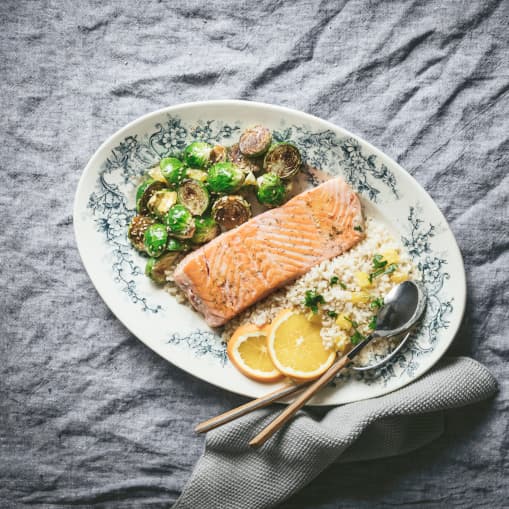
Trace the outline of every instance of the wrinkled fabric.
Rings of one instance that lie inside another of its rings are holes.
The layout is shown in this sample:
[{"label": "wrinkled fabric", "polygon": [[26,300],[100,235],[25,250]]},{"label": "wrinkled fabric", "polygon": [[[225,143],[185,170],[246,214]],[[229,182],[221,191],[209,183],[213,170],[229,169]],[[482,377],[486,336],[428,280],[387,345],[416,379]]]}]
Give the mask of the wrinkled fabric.
[{"label": "wrinkled fabric", "polygon": [[464,257],[468,284],[467,316],[448,355],[470,355],[488,367],[501,384],[495,400],[447,412],[443,436],[425,447],[399,457],[333,465],[283,505],[284,509],[353,507],[358,508],[409,506],[501,507],[509,494],[507,420],[508,393],[506,328],[507,324],[509,89],[508,41],[509,3],[505,1],[462,2],[288,1],[229,2],[222,0],[92,2],[3,0],[0,4],[0,98],[2,143],[0,201],[3,216],[0,247],[0,495],[1,507],[105,507],[112,508],[167,507],[177,499],[204,447],[204,438],[193,434],[193,424],[247,400],[197,380],[154,355],[116,320],[97,294],[80,261],[73,236],[72,202],[80,174],[96,148],[119,128],[143,114],[168,105],[203,99],[238,98],[269,102],[310,112],[354,132],[395,158],[430,193],[450,223]]},{"label": "wrinkled fabric", "polygon": [[275,507],[302,488],[334,461],[339,460],[343,462],[365,460],[406,453],[425,445],[442,433],[443,411],[479,402],[493,396],[497,388],[496,380],[482,365],[469,358],[445,358],[432,371],[410,385],[382,397],[347,404],[332,409],[320,420],[315,420],[305,412],[300,412],[287,426],[255,451],[246,443],[269,423],[279,412],[275,409],[260,410],[210,433],[207,438],[205,454],[199,461],[188,484],[173,509],[263,509]]}]

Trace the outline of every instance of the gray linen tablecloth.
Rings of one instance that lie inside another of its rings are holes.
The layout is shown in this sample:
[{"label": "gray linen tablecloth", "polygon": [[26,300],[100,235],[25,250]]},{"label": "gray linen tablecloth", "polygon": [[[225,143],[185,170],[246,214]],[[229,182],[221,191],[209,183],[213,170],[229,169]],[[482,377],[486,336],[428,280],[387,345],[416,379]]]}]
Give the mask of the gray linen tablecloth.
[{"label": "gray linen tablecloth", "polygon": [[82,168],[100,143],[121,126],[149,111],[181,102],[217,98],[241,98],[277,103],[313,113],[357,133],[392,156],[428,190],[449,220],[465,259],[469,290],[466,319],[449,355],[468,354],[485,364],[498,379],[501,391],[493,401],[448,412],[445,433],[429,446],[404,456],[351,464],[335,464],[282,507],[286,508],[389,507],[421,504],[426,507],[504,507],[509,497],[507,418],[509,349],[507,345],[509,110],[509,1],[458,2],[278,1],[85,2],[4,0],[0,5],[0,96],[2,145],[0,198],[2,218],[0,253],[0,507],[106,507],[111,508],[166,507],[177,498],[203,448],[203,438],[193,435],[193,424],[246,400],[199,381],[160,359],[124,329],[100,300],[81,264],[74,241],[71,216],[73,196]]}]

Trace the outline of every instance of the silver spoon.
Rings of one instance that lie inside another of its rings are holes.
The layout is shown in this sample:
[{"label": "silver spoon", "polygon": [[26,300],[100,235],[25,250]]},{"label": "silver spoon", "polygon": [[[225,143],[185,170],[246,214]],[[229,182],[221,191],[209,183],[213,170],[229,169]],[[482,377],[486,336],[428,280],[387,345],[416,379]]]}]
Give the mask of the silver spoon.
[{"label": "silver spoon", "polygon": [[248,443],[252,446],[260,446],[278,430],[323,387],[332,381],[342,369],[346,366],[375,338],[385,338],[398,335],[410,329],[415,325],[422,315],[426,305],[425,295],[419,284],[412,281],[406,281],[393,288],[384,299],[384,304],[378,312],[376,329],[366,338],[358,344],[347,354],[337,360],[320,378],[313,382],[308,387],[253,439]]},{"label": "silver spoon", "polygon": [[[421,285],[413,281],[406,281],[393,288],[384,299],[384,305],[380,310],[377,316],[377,329],[374,334],[377,332],[382,332],[375,337],[393,337],[404,333],[415,325],[420,318],[426,306],[426,296]],[[396,348],[386,356],[376,363],[364,366],[351,366],[351,369],[358,371],[366,371],[379,368],[393,358],[405,345],[411,334],[407,332]],[[388,335],[387,332],[393,325],[389,322],[396,320],[405,321],[405,313],[408,313],[407,322],[410,326],[402,326],[400,333],[393,329]],[[379,320],[385,321],[387,323],[380,323]],[[370,341],[375,338],[371,337]]]},{"label": "silver spoon", "polygon": [[[320,384],[312,394],[304,399],[302,404],[295,411],[302,407],[317,390],[331,381],[343,367],[347,364],[371,341],[377,337],[388,337],[404,333],[414,326],[421,316],[426,304],[426,297],[420,284],[412,281],[407,281],[393,288],[384,299],[384,305],[379,311],[377,317],[377,327],[373,334],[357,345],[347,355],[336,361],[323,376],[312,384],[308,382],[297,384],[292,382],[277,389],[270,393],[201,423],[195,427],[195,431],[199,433],[206,432],[229,422],[258,409],[308,388],[294,403],[287,408],[285,412],[307,394],[315,385]],[[385,363],[401,349],[401,344],[393,352],[376,364],[365,367],[356,367],[357,370],[373,369]],[[293,411],[281,422],[281,426],[294,413]],[[269,435],[261,442],[255,444],[253,440],[251,445],[261,445]],[[402,344],[408,339],[408,335],[402,340]],[[319,383],[327,376],[327,380],[323,383]],[[282,413],[276,420],[284,417]],[[391,333],[390,328],[395,328]],[[332,375],[328,375],[332,370]]]}]

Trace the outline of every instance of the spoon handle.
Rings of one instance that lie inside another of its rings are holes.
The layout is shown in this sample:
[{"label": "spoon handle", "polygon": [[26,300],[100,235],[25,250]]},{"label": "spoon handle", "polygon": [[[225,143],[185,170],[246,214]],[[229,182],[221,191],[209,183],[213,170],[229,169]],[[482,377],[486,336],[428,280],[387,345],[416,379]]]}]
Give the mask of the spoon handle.
[{"label": "spoon handle", "polygon": [[351,360],[348,354],[338,360],[318,379],[313,383],[293,402],[282,412],[266,427],[254,438],[248,444],[256,447],[260,446],[287,422],[298,410],[304,406],[309,399],[313,396],[325,385],[332,381],[340,370],[344,368]]}]

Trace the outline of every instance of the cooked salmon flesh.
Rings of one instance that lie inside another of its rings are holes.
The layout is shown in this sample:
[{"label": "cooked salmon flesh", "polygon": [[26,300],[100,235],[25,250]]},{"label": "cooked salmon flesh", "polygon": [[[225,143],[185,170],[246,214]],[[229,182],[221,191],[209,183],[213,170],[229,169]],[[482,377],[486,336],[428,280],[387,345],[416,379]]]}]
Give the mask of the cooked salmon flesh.
[{"label": "cooked salmon flesh", "polygon": [[282,206],[258,215],[240,226],[221,235],[185,257],[176,268],[174,278],[179,287],[183,290],[194,307],[201,313],[210,326],[220,326],[248,307],[277,289],[301,276],[316,264],[345,252],[357,244],[364,236],[364,225],[361,207],[358,197],[340,177],[331,179],[317,187],[297,195]]}]

